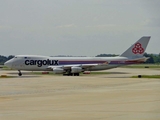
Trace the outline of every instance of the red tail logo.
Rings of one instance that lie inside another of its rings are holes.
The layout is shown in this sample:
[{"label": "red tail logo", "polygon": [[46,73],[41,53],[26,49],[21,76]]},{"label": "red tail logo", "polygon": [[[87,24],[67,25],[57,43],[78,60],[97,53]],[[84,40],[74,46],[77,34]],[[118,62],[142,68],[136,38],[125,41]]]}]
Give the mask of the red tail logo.
[{"label": "red tail logo", "polygon": [[144,49],[140,43],[136,43],[133,49],[132,48],[132,52],[135,54],[139,54],[137,53],[141,54],[144,53]]}]

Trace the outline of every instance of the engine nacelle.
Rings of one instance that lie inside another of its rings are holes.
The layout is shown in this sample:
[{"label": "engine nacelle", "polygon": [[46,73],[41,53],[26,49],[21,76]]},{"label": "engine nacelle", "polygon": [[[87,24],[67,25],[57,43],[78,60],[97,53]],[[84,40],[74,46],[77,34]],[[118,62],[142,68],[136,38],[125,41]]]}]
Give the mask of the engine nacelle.
[{"label": "engine nacelle", "polygon": [[71,73],[78,73],[82,72],[82,68],[80,67],[72,67],[71,69]]},{"label": "engine nacelle", "polygon": [[60,74],[64,73],[64,69],[60,68],[54,68],[53,71],[55,74]]}]

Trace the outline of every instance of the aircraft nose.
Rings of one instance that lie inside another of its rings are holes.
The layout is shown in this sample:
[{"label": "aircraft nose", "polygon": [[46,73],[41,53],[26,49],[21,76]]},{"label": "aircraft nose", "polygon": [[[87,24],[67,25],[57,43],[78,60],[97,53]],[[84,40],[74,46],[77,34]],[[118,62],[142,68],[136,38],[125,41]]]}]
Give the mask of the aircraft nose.
[{"label": "aircraft nose", "polygon": [[10,60],[6,62],[5,61],[4,65],[10,68],[12,68],[12,62]]}]

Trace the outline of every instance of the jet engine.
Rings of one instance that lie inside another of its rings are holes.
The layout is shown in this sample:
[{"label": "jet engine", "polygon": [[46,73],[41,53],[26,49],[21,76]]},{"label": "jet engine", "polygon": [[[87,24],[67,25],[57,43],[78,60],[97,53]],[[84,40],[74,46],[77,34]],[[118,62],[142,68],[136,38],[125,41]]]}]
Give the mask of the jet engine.
[{"label": "jet engine", "polygon": [[59,74],[64,73],[64,69],[60,68],[54,68],[53,71],[55,74]]},{"label": "jet engine", "polygon": [[82,68],[80,67],[71,67],[71,73],[78,73],[82,72]]}]

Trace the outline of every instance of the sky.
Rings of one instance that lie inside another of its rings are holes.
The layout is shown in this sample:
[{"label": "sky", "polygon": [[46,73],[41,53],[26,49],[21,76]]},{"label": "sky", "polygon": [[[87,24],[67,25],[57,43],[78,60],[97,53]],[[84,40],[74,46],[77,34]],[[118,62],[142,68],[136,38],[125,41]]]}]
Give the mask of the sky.
[{"label": "sky", "polygon": [[151,36],[151,39],[146,51],[148,53],[160,53],[160,13],[159,15],[160,7],[160,0],[0,0],[0,55],[17,55],[21,54],[54,56],[59,55],[87,56],[95,56],[99,54],[120,54],[122,53],[135,42],[143,36]]}]

